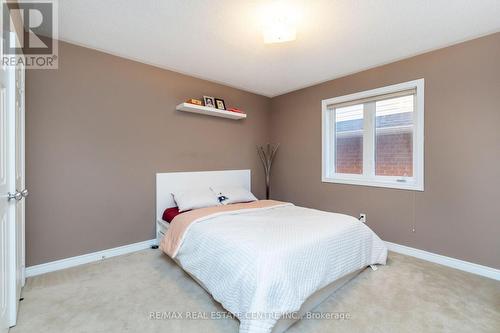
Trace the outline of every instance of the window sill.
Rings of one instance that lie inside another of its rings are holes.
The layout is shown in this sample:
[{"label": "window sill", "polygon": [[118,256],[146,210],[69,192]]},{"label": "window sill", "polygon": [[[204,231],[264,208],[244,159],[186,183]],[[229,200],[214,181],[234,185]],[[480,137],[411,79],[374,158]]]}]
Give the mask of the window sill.
[{"label": "window sill", "polygon": [[400,183],[381,181],[374,180],[356,179],[332,178],[327,177],[323,177],[321,182],[328,183],[333,183],[351,185],[362,186],[366,186],[386,188],[405,190],[420,191],[424,191],[424,187],[423,183],[421,184],[413,182],[409,183]]}]

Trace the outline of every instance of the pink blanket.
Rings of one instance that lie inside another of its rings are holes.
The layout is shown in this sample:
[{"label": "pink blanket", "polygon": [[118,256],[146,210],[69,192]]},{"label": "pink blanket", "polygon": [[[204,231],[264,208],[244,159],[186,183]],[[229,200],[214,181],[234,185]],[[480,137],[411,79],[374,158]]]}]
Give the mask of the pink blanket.
[{"label": "pink blanket", "polygon": [[198,222],[220,215],[238,211],[244,211],[281,206],[288,204],[283,202],[272,200],[260,200],[255,202],[234,204],[223,206],[219,206],[197,209],[177,215],[171,222],[167,232],[160,243],[160,249],[173,258],[176,256],[179,249],[190,226]]}]

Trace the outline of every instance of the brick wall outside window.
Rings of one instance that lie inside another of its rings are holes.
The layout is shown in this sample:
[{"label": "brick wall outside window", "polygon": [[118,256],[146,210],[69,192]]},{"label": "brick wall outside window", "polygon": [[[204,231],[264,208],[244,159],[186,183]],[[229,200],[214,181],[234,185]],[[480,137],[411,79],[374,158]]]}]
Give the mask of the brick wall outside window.
[{"label": "brick wall outside window", "polygon": [[[412,143],[412,132],[401,133],[377,135],[376,140],[376,175],[397,176],[405,176],[409,177],[413,176]],[[336,173],[359,174],[363,174],[363,140],[362,136],[349,136],[347,137],[338,137],[336,145]]]},{"label": "brick wall outside window", "polygon": [[336,144],[336,173],[359,174],[363,174],[363,137],[359,135],[358,136],[338,137]]},{"label": "brick wall outside window", "polygon": [[376,137],[376,175],[395,176],[404,176],[409,177],[413,176],[413,152],[412,133],[410,132],[405,133],[378,135]]}]

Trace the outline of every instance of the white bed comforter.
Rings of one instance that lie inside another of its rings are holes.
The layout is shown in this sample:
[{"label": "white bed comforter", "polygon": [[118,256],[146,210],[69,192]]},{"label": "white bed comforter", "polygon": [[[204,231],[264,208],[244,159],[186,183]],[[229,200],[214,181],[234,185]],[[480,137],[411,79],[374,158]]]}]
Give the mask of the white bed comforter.
[{"label": "white bed comforter", "polygon": [[350,216],[299,207],[289,204],[284,206],[241,212],[233,212],[196,223],[190,227],[178,252],[176,258],[183,268],[205,285],[213,297],[240,320],[240,333],[251,333],[270,332],[282,313],[289,313],[299,310],[304,301],[315,292],[345,275],[372,264],[385,264],[387,255],[386,246],[376,234],[364,224]]}]

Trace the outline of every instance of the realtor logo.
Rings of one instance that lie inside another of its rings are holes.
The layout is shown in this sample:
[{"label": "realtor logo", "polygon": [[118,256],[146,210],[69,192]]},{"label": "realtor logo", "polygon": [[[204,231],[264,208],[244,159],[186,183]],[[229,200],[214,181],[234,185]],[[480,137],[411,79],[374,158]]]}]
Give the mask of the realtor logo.
[{"label": "realtor logo", "polygon": [[2,19],[3,23],[2,48],[1,60],[3,66],[12,66],[23,65],[27,68],[48,69],[57,69],[58,62],[57,7],[56,1],[50,0],[23,0],[13,1],[9,0],[4,2]]}]

